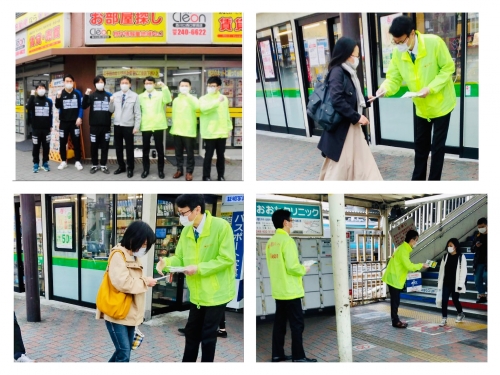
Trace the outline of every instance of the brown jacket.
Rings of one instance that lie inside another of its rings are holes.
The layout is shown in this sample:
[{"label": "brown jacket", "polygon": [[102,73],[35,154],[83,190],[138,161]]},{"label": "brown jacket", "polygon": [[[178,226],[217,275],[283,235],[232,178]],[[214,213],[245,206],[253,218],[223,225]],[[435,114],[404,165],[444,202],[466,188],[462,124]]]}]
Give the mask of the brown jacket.
[{"label": "brown jacket", "polygon": [[148,288],[146,279],[143,273],[143,268],[140,259],[134,256],[129,255],[128,251],[119,244],[112,250],[119,249],[125,254],[126,263],[120,254],[115,254],[111,259],[108,272],[111,282],[115,288],[122,292],[132,294],[133,296],[131,307],[126,319],[118,320],[108,316],[96,309],[96,319],[103,319],[115,323],[128,326],[138,326],[144,321],[145,301],[145,293]]}]

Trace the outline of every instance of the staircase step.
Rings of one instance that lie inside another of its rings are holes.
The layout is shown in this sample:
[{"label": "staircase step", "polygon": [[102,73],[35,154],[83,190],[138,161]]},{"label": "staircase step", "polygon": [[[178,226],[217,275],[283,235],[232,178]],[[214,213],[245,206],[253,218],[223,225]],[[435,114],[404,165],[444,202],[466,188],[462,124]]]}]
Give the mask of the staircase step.
[{"label": "staircase step", "polygon": [[[405,299],[415,301],[431,304],[435,306],[436,299],[435,298],[435,294],[423,293],[416,292],[414,293],[401,293],[401,300]],[[460,301],[463,307],[474,310],[478,310],[487,311],[487,304],[478,304],[472,299],[464,298],[463,300],[461,297]],[[453,301],[449,298],[448,304],[449,306],[453,305]]]},{"label": "staircase step", "polygon": [[[424,302],[409,300],[401,299],[400,305],[404,306],[413,307],[418,307],[430,311],[437,313],[441,317],[441,309],[436,307],[435,304],[429,304]],[[462,304],[463,308],[463,312],[464,312],[466,316],[465,320],[467,321],[468,318],[476,319],[484,321],[487,321],[487,311],[479,310],[475,310],[467,308]],[[448,309],[448,316],[451,317],[457,313],[454,306],[450,306]]]},{"label": "staircase step", "polygon": [[[437,272],[423,272],[422,275],[422,279],[438,279],[439,273]],[[468,272],[466,279],[468,281],[474,281],[474,275],[469,273]]]}]

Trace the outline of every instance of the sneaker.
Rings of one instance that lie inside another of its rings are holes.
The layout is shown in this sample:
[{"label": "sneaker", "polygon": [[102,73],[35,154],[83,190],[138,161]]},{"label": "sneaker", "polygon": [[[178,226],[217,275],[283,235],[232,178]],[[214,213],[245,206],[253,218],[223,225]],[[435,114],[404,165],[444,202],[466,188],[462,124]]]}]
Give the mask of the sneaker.
[{"label": "sneaker", "polygon": [[35,360],[30,359],[27,355],[23,354],[22,353],[21,357],[20,357],[15,361],[18,362],[35,362]]},{"label": "sneaker", "polygon": [[77,161],[76,163],[75,161],[75,165],[76,169],[80,171],[81,170],[83,170],[83,167],[79,161]]},{"label": "sneaker", "polygon": [[94,174],[99,170],[98,166],[92,166],[90,170],[91,175],[92,174]]},{"label": "sneaker", "polygon": [[38,173],[39,169],[39,164],[35,163],[33,167],[33,173]]},{"label": "sneaker", "polygon": [[48,163],[49,162],[45,162],[44,164],[43,162],[43,169],[48,172],[50,171],[50,167]]},{"label": "sneaker", "polygon": [[109,174],[110,172],[108,168],[106,167],[108,166],[101,166],[101,171],[106,174]]},{"label": "sneaker", "polygon": [[67,164],[64,160],[58,167],[59,171],[60,170],[67,168]]},{"label": "sneaker", "polygon": [[455,322],[458,323],[462,322],[464,320],[465,316],[466,315],[462,312],[463,313],[458,314],[456,319]]},{"label": "sneaker", "polygon": [[438,325],[441,327],[445,326],[447,323],[447,318],[442,318],[441,323]]}]

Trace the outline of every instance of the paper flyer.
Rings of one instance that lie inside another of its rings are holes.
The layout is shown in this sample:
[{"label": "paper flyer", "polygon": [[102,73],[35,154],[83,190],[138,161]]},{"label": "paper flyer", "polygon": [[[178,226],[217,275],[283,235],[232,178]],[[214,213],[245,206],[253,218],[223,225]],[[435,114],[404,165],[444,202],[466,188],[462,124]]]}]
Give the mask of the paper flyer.
[{"label": "paper flyer", "polygon": [[437,262],[431,260],[427,260],[426,263],[430,268],[435,268],[437,264]]}]

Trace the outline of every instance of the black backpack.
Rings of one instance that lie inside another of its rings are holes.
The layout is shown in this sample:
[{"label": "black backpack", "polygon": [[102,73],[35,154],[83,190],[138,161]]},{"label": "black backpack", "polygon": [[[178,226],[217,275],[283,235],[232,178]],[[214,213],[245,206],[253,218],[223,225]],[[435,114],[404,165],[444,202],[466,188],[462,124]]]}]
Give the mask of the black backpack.
[{"label": "black backpack", "polygon": [[[323,82],[318,82],[315,86],[313,93],[309,96],[309,100],[307,106],[307,115],[313,119],[323,130],[330,132],[335,131],[337,127],[343,119],[342,115],[333,108],[331,96],[329,90],[329,79],[332,69],[330,69]],[[343,74],[343,85],[345,91],[346,81],[345,74]]]}]

